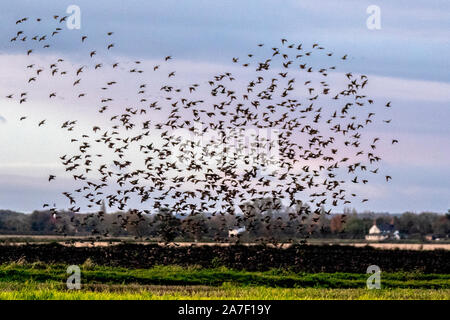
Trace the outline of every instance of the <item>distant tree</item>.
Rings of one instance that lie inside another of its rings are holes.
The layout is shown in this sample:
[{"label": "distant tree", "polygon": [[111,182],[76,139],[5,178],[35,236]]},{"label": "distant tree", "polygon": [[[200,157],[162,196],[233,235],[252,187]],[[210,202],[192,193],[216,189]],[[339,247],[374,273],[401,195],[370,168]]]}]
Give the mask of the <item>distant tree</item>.
[{"label": "distant tree", "polygon": [[433,223],[437,218],[437,214],[434,213],[424,212],[420,214],[419,214],[417,218],[418,218],[417,227],[420,234],[423,235],[429,234],[433,233]]},{"label": "distant tree", "polygon": [[0,219],[1,227],[0,232],[8,234],[26,234],[31,232],[30,227],[30,223],[27,215],[7,210],[0,210]]},{"label": "distant tree", "polygon": [[[286,210],[282,205],[280,199],[269,197],[263,198],[256,198],[244,203],[239,206],[245,217],[243,224],[246,229],[243,239],[270,238],[280,238],[280,231],[275,227],[276,223],[280,227],[280,219],[275,220],[282,215],[282,212]],[[238,222],[239,227],[242,225]]]},{"label": "distant tree", "polygon": [[362,238],[366,235],[368,230],[365,221],[359,218],[356,214],[353,214],[348,217],[344,226],[344,230],[343,230],[349,237],[353,238],[357,238],[361,239]]},{"label": "distant tree", "polygon": [[450,236],[450,213],[443,216],[438,217],[433,223],[432,228],[433,228],[433,232],[434,234]]},{"label": "distant tree", "polygon": [[179,219],[170,212],[170,210],[165,208],[161,208],[158,214],[157,218],[159,222],[158,227],[158,234],[162,239],[162,240],[166,242],[170,242],[174,240],[180,233],[180,229],[181,223]]},{"label": "distant tree", "polygon": [[208,230],[205,220],[205,216],[199,214],[197,215],[188,217],[181,222],[181,229],[183,236],[187,238],[187,237],[191,238],[189,240],[201,241]]},{"label": "distant tree", "polygon": [[138,238],[140,238],[151,235],[150,234],[150,230],[149,225],[148,218],[139,211],[137,210],[129,210],[127,214],[126,215],[127,219],[127,223],[126,228],[129,234],[134,236]]},{"label": "distant tree", "polygon": [[35,211],[29,216],[30,226],[30,228],[32,232],[42,234],[47,234],[52,233],[55,229],[55,225],[52,219],[51,212]]},{"label": "distant tree", "polygon": [[343,217],[343,216],[339,214],[335,214],[331,219],[330,224],[330,228],[331,232],[335,234],[338,233],[342,232],[344,225],[342,221]]},{"label": "distant tree", "polygon": [[408,234],[410,235],[419,233],[419,230],[417,224],[418,222],[417,215],[413,213],[407,212],[399,216],[397,222],[398,223],[397,227],[400,232],[404,234]]}]

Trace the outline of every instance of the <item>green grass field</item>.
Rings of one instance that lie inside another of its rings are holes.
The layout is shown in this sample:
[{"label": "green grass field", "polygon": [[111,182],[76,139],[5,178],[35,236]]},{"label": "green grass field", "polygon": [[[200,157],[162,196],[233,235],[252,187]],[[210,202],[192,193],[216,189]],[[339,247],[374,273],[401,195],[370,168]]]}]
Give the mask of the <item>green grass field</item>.
[{"label": "green grass field", "polygon": [[262,272],[253,272],[233,270],[222,267],[211,269],[204,269],[196,267],[184,268],[176,266],[160,266],[149,269],[130,269],[92,265],[88,262],[81,266],[81,290],[67,290],[65,283],[68,276],[65,265],[47,265],[39,263],[29,264],[9,264],[0,266],[0,299],[184,299],[345,299],[450,299],[450,275],[411,273],[381,273],[381,290],[366,290],[367,274],[335,273],[296,273],[286,270],[273,270]]},{"label": "green grass field", "polygon": [[122,300],[130,299],[135,300],[192,300],[218,300],[222,299],[229,300],[302,300],[333,299],[346,300],[350,299],[359,300],[393,299],[397,300],[416,299],[448,300],[450,296],[450,289],[384,289],[378,290],[356,289],[333,289],[311,288],[283,288],[257,287],[242,287],[226,285],[219,287],[187,286],[111,286],[83,288],[76,291],[65,290],[60,286],[52,284],[42,284],[28,283],[26,284],[12,284],[0,287],[0,299],[43,300]]}]

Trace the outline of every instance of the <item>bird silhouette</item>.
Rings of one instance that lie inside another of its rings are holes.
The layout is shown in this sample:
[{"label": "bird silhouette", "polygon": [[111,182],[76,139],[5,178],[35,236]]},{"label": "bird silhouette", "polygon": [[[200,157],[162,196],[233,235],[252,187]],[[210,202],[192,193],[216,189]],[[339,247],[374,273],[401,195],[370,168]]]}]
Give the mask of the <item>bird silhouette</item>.
[{"label": "bird silhouette", "polygon": [[[237,68],[245,68],[247,77],[227,71],[219,72],[206,79],[198,79],[193,83],[182,84],[172,55],[164,56],[162,63],[151,67],[159,82],[146,80],[146,62],[138,60],[110,62],[106,56],[116,44],[109,40],[105,50],[86,50],[88,35],[83,35],[78,43],[88,62],[74,67],[60,58],[53,60],[48,70],[32,59],[25,67],[33,74],[24,85],[38,88],[45,76],[67,86],[50,93],[48,98],[55,103],[60,99],[69,100],[71,96],[81,103],[87,95],[99,102],[95,109],[102,121],[90,127],[89,132],[83,132],[77,119],[66,120],[60,128],[70,135],[68,142],[74,147],[74,153],[60,156],[60,162],[69,178],[74,181],[75,189],[62,192],[72,213],[79,213],[82,207],[93,208],[105,203],[109,208],[128,213],[117,217],[114,226],[128,232],[147,220],[148,215],[155,215],[162,234],[176,234],[182,229],[185,234],[203,234],[209,231],[198,221],[199,216],[221,221],[216,237],[217,241],[225,241],[231,231],[233,241],[239,242],[242,236],[234,230],[243,230],[244,235],[261,225],[267,236],[259,241],[277,243],[276,230],[299,235],[302,244],[314,232],[320,229],[320,217],[331,212],[332,207],[345,206],[358,198],[360,203],[369,202],[368,198],[359,198],[354,188],[361,190],[370,182],[369,175],[378,174],[381,158],[377,153],[380,139],[370,135],[370,128],[378,113],[382,115],[374,99],[367,96],[368,76],[350,72],[342,72],[343,88],[334,88],[327,80],[328,75],[349,59],[347,54],[339,58],[319,43],[314,43],[306,50],[306,44],[291,42],[284,38],[266,52],[262,43],[242,57],[232,57],[231,62]],[[63,28],[40,33],[33,41],[44,42],[44,47],[57,46],[56,38],[65,36]],[[7,43],[16,46],[20,36],[27,42],[27,35],[20,29]],[[110,236],[113,231],[93,228],[92,236]],[[108,66],[113,74],[110,79],[102,80],[99,76]],[[19,104],[28,103],[32,96],[26,94],[17,98]],[[54,15],[57,24],[64,22],[68,17]],[[28,56],[42,48],[34,47],[26,51]],[[311,56],[316,56],[323,65],[315,65]],[[121,91],[124,85],[135,86],[133,90]],[[83,86],[85,78],[96,85]],[[98,220],[104,219],[104,213],[96,213]],[[49,175],[48,182],[55,180],[56,175]],[[37,127],[43,126],[47,120],[41,120]],[[188,133],[188,137],[179,134],[180,130]],[[398,143],[398,139],[392,139],[390,145]],[[172,71],[166,70],[170,60]],[[13,93],[6,98],[16,100]],[[110,31],[105,35],[110,38],[114,33]],[[386,183],[393,178],[385,175]],[[390,100],[384,107],[391,107]],[[18,24],[28,23],[22,19]]]}]

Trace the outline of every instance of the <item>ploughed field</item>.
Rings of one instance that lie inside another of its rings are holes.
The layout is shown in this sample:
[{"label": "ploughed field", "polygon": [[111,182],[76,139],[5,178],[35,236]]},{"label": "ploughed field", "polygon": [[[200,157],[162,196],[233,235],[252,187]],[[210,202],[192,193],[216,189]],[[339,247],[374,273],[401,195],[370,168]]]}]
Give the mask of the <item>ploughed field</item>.
[{"label": "ploughed field", "polygon": [[295,245],[283,248],[278,248],[271,246],[254,245],[250,246],[240,245],[216,246],[183,246],[150,244],[146,245],[138,244],[123,244],[101,247],[85,247],[65,246],[58,244],[30,244],[16,246],[0,245],[0,265],[20,261],[26,263],[40,262],[48,264],[82,265],[88,258],[94,265],[134,268],[147,268],[164,265],[195,266],[206,268],[221,266],[237,270],[256,271],[264,271],[276,268],[280,268],[297,272],[329,272],[365,273],[369,265],[378,265],[382,272],[412,272],[446,274],[450,274],[450,250],[384,250],[366,246],[362,247],[335,245]]},{"label": "ploughed field", "polygon": [[[450,299],[450,250],[383,250],[370,247],[305,245],[287,247],[230,245],[226,246],[183,246],[148,244],[123,244],[101,247],[79,247],[56,244],[31,244],[27,245],[0,245],[0,299],[299,299]],[[381,289],[368,290],[366,285],[369,275],[366,271],[369,265],[378,265],[381,270]],[[69,290],[65,284],[69,276],[66,268],[71,265],[77,265],[80,269],[81,290]]]},{"label": "ploughed field", "polygon": [[380,290],[370,290],[366,288],[367,274],[345,273],[301,273],[280,269],[272,269],[264,272],[235,270],[224,267],[209,268],[169,266],[160,266],[144,269],[97,266],[88,259],[81,267],[81,290],[69,290],[66,285],[67,276],[66,265],[50,265],[38,262],[32,264],[12,263],[0,266],[0,299],[270,299],[438,299],[450,299],[450,275],[413,273],[382,273]]},{"label": "ploughed field", "polygon": [[[0,235],[0,244],[11,245],[41,244],[56,243],[68,246],[85,247],[102,247],[121,244],[121,243],[136,244],[151,244],[168,245],[162,242],[157,239],[153,239],[149,241],[141,241],[131,237],[114,237],[95,239],[89,236],[68,236],[64,237],[56,235]],[[435,250],[437,249],[450,250],[450,241],[446,239],[438,241],[420,241],[416,239],[408,239],[396,240],[392,242],[373,242],[360,239],[327,239],[311,239],[305,244],[312,245],[339,245],[361,247],[369,246],[374,248],[385,249],[418,250]],[[190,246],[194,245],[198,246],[202,245],[209,246],[227,246],[235,244],[231,242],[222,243],[212,242],[177,242],[171,242],[177,246]],[[293,245],[288,243],[278,244],[285,248]],[[256,245],[256,243],[241,243],[248,246]]]}]

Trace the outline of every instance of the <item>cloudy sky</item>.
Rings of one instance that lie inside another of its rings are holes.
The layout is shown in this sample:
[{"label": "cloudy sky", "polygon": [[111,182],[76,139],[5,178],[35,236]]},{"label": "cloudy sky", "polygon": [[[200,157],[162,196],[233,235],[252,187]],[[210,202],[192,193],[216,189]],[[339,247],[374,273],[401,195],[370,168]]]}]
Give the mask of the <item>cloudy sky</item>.
[{"label": "cloudy sky", "polygon": [[[401,143],[384,155],[384,167],[394,178],[391,184],[372,185],[369,203],[360,204],[356,209],[395,212],[431,210],[437,212],[446,212],[450,207],[450,46],[450,2],[446,0],[412,1],[364,1],[360,0],[322,1],[309,0],[195,1],[158,0],[146,1],[77,1],[53,0],[29,1],[17,0],[0,3],[0,209],[10,209],[28,212],[41,207],[42,201],[53,198],[64,186],[64,180],[51,184],[45,183],[49,171],[56,172],[61,169],[56,159],[65,148],[67,137],[51,126],[36,130],[36,126],[22,124],[17,119],[24,107],[6,98],[8,94],[22,90],[25,77],[21,72],[25,61],[24,46],[12,45],[9,40],[17,31],[16,20],[25,17],[48,17],[54,14],[63,15],[69,5],[78,5],[81,10],[81,29],[68,31],[58,45],[35,57],[39,63],[61,57],[76,64],[82,63],[79,37],[87,33],[91,44],[102,42],[106,31],[114,31],[115,55],[121,59],[155,61],[169,54],[182,62],[185,71],[193,78],[231,64],[231,57],[244,55],[259,42],[277,46],[282,38],[307,44],[317,42],[339,55],[348,54],[347,71],[369,75],[371,95],[383,100],[391,100],[394,107],[391,114],[393,123],[384,134],[398,138]],[[42,109],[52,113],[52,118],[64,120],[71,117],[90,118],[88,106],[72,105],[61,100],[53,105],[47,105],[38,98],[25,106],[30,119],[42,120]],[[370,30],[365,23],[369,15],[366,10],[371,4],[380,7],[381,30]]]}]

